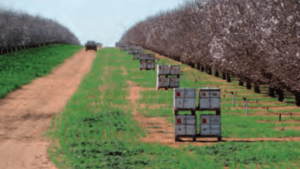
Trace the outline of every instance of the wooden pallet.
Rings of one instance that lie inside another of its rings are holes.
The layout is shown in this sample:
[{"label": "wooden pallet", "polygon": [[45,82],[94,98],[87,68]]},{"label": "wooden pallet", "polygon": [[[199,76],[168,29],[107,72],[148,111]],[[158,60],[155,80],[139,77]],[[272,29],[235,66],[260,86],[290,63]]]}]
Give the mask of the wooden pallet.
[{"label": "wooden pallet", "polygon": [[193,141],[196,141],[196,138],[207,138],[216,137],[218,140],[218,142],[222,141],[222,136],[216,135],[211,135],[207,136],[198,134],[194,135],[179,135],[175,136],[175,142],[180,141],[182,141],[179,139],[183,137],[184,138],[193,138]]},{"label": "wooden pallet", "polygon": [[157,90],[161,89],[165,89],[165,90],[177,88],[179,87],[156,87]]},{"label": "wooden pallet", "polygon": [[140,68],[140,70],[155,70],[155,68]]},{"label": "wooden pallet", "polygon": [[169,75],[161,75],[163,74],[157,76],[162,77],[164,77],[169,78],[167,77],[177,76],[175,77],[180,78],[180,75],[173,75],[167,74]]}]

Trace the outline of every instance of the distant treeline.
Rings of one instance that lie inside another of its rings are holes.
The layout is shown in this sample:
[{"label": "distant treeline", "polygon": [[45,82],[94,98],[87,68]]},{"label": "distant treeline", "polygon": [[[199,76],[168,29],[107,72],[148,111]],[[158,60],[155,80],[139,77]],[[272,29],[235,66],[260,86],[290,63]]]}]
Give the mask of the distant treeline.
[{"label": "distant treeline", "polygon": [[28,48],[55,43],[64,44],[73,44],[80,45],[79,41],[72,32],[68,31],[70,30],[55,21],[50,19],[46,19],[39,16],[32,16],[25,13],[20,12],[9,9],[0,8],[0,54],[7,53],[19,49],[24,48]]},{"label": "distant treeline", "polygon": [[300,106],[300,0],[215,0],[205,1],[197,0],[192,2],[187,2],[183,5],[173,10],[160,13],[134,25],[123,35],[120,41],[121,43],[138,45],[190,65],[194,67],[196,63],[198,70],[205,70],[211,74],[214,68],[217,77],[219,71],[230,81],[231,76],[240,78],[240,86],[245,82],[247,84],[247,88],[251,88],[251,83],[255,88],[255,92],[259,92],[259,85],[269,85],[269,96],[275,96],[276,91],[280,101],[283,101],[283,90],[287,90],[293,93],[296,97],[296,104]]}]

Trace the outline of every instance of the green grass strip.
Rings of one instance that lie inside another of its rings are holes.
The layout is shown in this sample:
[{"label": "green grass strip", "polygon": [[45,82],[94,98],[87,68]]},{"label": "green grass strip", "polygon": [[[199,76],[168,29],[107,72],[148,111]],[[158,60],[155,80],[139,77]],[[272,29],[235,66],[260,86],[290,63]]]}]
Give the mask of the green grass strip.
[{"label": "green grass strip", "polygon": [[34,79],[38,77],[44,76],[50,73],[54,67],[58,66],[61,63],[67,58],[71,57],[75,52],[82,48],[82,46],[74,45],[65,45],[54,44],[50,45],[44,46],[43,47],[27,49],[14,52],[4,55],[0,55],[0,98],[2,98],[7,94],[12,91],[30,82]]}]

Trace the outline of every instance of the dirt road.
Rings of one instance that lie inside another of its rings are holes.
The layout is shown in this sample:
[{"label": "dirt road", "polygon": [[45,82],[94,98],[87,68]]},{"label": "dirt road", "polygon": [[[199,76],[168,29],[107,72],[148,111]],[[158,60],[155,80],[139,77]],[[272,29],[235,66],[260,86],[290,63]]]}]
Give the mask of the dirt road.
[{"label": "dirt road", "polygon": [[96,55],[94,51],[86,51],[83,49],[67,60],[50,74],[49,75],[35,80],[31,83],[22,87],[22,88],[11,93],[6,97],[0,101],[0,169],[53,169],[57,167],[50,161],[47,152],[47,148],[49,145],[49,141],[42,137],[43,133],[48,130],[50,125],[52,116],[62,110],[65,106],[68,100],[76,90],[79,85],[82,78],[90,69],[92,62]]}]

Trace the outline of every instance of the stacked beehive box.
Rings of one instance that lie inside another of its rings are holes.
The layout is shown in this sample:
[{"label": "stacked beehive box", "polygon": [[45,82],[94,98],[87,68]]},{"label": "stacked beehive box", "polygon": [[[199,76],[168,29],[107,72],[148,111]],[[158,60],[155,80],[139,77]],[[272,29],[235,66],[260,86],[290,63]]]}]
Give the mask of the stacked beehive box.
[{"label": "stacked beehive box", "polygon": [[135,60],[139,59],[139,54],[140,54],[136,49],[133,53],[133,60]]},{"label": "stacked beehive box", "polygon": [[148,54],[144,53],[140,53],[139,55],[140,63],[140,70],[144,70],[142,69],[149,70],[155,70],[155,55],[152,53]]},{"label": "stacked beehive box", "polygon": [[129,52],[128,50],[128,54],[132,54],[133,56],[133,60],[139,60],[140,57],[138,56],[144,54],[144,50],[142,48],[138,47],[133,47]]},{"label": "stacked beehive box", "polygon": [[178,88],[180,84],[180,79],[179,81],[180,73],[180,65],[157,65],[157,84],[156,86],[158,90],[161,88],[165,88],[166,90],[169,88]]},{"label": "stacked beehive box", "polygon": [[123,45],[119,48],[121,48],[121,51],[127,51],[128,50],[128,46],[127,45]]},{"label": "stacked beehive box", "polygon": [[[222,138],[221,133],[221,124],[220,89],[216,88],[198,88],[198,105],[196,108],[196,89],[192,88],[175,88],[174,91],[173,98],[175,121],[175,141],[179,141],[179,137],[192,137],[195,142],[197,137],[217,137],[220,142]],[[196,111],[216,111],[216,115],[210,114],[200,114],[200,132],[198,135],[196,132]],[[190,111],[192,115],[179,115],[178,112],[181,111]]]}]

